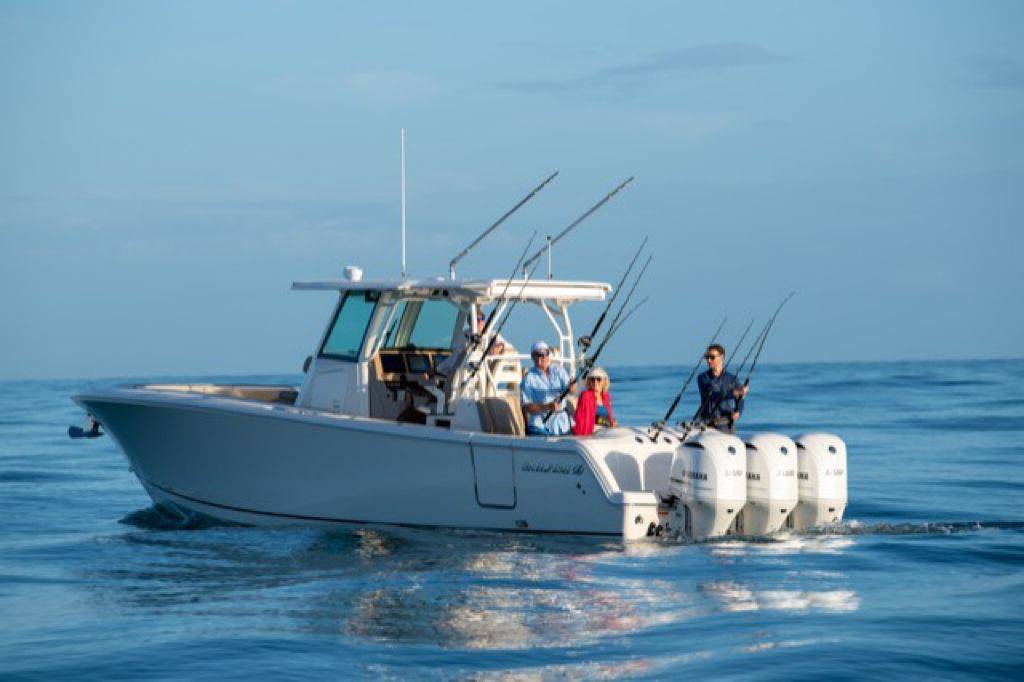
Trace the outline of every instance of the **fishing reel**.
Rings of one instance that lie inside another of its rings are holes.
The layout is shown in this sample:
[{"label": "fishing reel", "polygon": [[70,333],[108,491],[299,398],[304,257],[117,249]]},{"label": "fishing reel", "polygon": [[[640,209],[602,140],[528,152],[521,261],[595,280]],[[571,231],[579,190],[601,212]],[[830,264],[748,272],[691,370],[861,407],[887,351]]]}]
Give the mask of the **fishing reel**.
[{"label": "fishing reel", "polygon": [[592,344],[593,340],[590,335],[583,335],[578,338],[578,342],[582,352],[586,352]]}]

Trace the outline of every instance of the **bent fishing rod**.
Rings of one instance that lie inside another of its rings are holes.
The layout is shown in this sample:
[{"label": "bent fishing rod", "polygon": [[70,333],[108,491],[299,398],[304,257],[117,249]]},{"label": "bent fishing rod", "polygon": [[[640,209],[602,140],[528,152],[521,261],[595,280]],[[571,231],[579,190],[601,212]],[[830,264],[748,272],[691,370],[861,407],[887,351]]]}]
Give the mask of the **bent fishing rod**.
[{"label": "bent fishing rod", "polygon": [[648,240],[648,236],[645,236],[640,246],[637,250],[627,268],[620,279],[606,305],[589,334],[579,337],[578,342],[581,347],[581,351],[585,353],[600,329],[607,315],[619,294],[627,278],[632,270]]},{"label": "bent fishing rod", "polygon": [[569,225],[526,261],[523,266],[524,271],[540,259],[545,251],[549,249],[586,219],[600,208],[634,179],[634,176],[631,176],[606,195],[598,202]]},{"label": "bent fishing rod", "polygon": [[655,429],[655,433],[652,437],[652,442],[655,442],[662,431],[671,418],[680,401],[704,359],[707,347],[715,343],[719,334],[726,323],[728,317],[724,317],[705,348],[698,359],[685,382],[668,409],[664,418],[660,421],[652,424]]},{"label": "bent fishing rod", "polygon": [[[635,279],[629,291],[611,322],[609,328],[600,344],[592,357],[581,357],[581,363],[577,369],[575,378],[571,379],[569,383],[555,401],[556,405],[566,398],[571,391],[571,386],[587,376],[609,341],[631,315],[646,302],[646,298],[638,304],[630,309],[624,318],[623,315],[629,305],[639,283],[645,274],[653,256],[649,256]],[[549,410],[544,417],[545,424],[557,410]]]},{"label": "bent fishing rod", "polygon": [[556,171],[546,178],[529,193],[503,215],[449,262],[450,279],[455,279],[455,267],[458,262],[506,220],[528,202],[558,175],[560,171]]}]

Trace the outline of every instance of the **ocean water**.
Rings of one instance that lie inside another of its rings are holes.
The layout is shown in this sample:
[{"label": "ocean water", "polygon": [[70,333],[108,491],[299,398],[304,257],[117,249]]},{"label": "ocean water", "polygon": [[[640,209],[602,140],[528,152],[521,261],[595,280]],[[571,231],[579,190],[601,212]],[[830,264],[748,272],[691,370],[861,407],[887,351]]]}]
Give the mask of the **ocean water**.
[{"label": "ocean water", "polygon": [[[456,531],[368,528],[360,530],[264,529],[196,523],[186,527],[154,510],[111,438],[71,442],[65,429],[82,418],[69,395],[113,384],[149,380],[6,382],[0,390],[0,679],[472,678],[477,679],[752,677],[767,679],[854,678],[1024,678],[1024,360],[865,364],[764,365],[755,378],[742,430],[834,431],[849,448],[850,500],[845,523],[834,531],[761,540],[626,545],[610,540]],[[617,414],[624,423],[643,424],[661,414],[686,373],[679,366],[612,369]],[[277,382],[298,377],[215,377],[216,380]]]}]

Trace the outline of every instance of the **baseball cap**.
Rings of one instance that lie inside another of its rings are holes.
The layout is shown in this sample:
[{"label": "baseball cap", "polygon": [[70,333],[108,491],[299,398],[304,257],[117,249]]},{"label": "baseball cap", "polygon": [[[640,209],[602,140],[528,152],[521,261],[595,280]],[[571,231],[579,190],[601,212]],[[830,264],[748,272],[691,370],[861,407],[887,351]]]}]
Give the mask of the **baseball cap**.
[{"label": "baseball cap", "polygon": [[531,355],[545,355],[550,353],[550,347],[543,341],[536,341],[531,347]]}]

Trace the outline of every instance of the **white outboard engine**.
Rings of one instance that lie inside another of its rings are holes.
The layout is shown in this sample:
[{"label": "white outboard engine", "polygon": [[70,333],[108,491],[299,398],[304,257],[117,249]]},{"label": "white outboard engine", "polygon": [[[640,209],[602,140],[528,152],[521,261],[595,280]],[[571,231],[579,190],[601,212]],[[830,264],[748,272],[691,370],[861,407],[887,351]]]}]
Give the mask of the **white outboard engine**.
[{"label": "white outboard engine", "polygon": [[738,533],[746,535],[767,535],[781,529],[798,503],[798,448],[792,440],[784,435],[763,433],[755,435],[746,441],[746,464],[747,503],[737,517],[736,528]]},{"label": "white outboard engine", "polygon": [[694,435],[676,448],[670,471],[670,494],[674,498],[666,529],[669,534],[686,536],[691,541],[726,535],[746,500],[746,456],[743,441],[737,437],[710,429]]},{"label": "white outboard engine", "polygon": [[834,434],[812,433],[799,436],[795,439],[798,450],[798,476],[799,502],[792,516],[792,527],[797,530],[803,530],[831,523],[839,522],[842,518],[847,502],[847,455],[845,443]]}]

